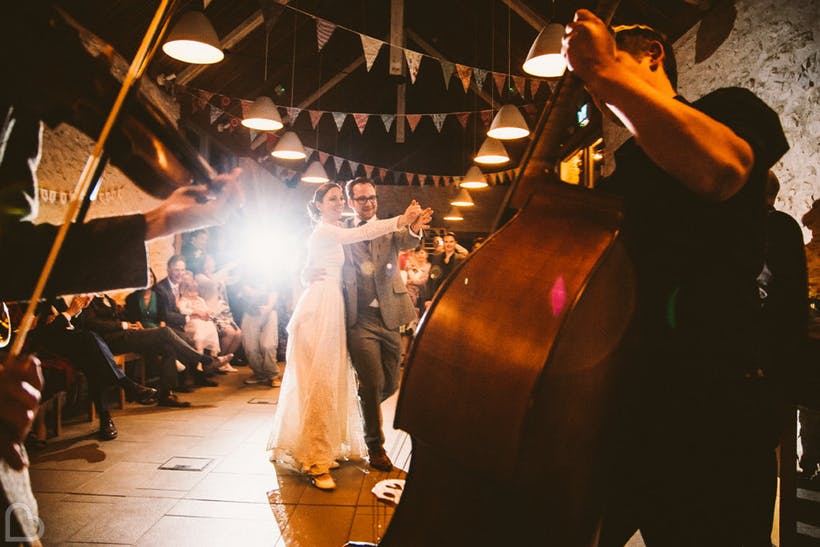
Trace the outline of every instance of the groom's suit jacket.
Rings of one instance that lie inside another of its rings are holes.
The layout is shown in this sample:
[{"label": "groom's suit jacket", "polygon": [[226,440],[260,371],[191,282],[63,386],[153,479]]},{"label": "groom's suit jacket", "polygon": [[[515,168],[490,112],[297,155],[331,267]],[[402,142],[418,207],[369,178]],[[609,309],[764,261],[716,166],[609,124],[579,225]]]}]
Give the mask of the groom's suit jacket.
[{"label": "groom's suit jacket", "polygon": [[[344,246],[345,260],[342,273],[346,313],[347,327],[351,327],[357,323],[359,303],[358,285],[367,281],[367,276],[372,274],[375,285],[375,292],[382,318],[387,328],[392,330],[417,318],[405,285],[402,280],[398,266],[398,254],[402,250],[415,248],[421,241],[405,229],[387,234],[368,242],[363,242]],[[354,226],[354,219],[348,218],[343,225],[349,229]],[[369,253],[369,259],[361,260]]]}]

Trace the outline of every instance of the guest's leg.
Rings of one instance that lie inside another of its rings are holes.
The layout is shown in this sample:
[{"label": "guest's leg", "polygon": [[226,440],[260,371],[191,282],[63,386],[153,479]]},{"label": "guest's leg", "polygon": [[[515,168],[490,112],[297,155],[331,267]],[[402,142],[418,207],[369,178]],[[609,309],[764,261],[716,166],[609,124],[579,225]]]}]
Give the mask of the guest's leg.
[{"label": "guest's leg", "polygon": [[252,370],[254,377],[263,378],[262,365],[263,356],[260,346],[261,332],[261,317],[247,314],[243,318],[242,325],[242,329],[243,344],[248,364]]},{"label": "guest's leg", "polygon": [[259,342],[262,352],[262,360],[261,367],[262,373],[266,379],[273,379],[280,376],[277,360],[278,338],[278,315],[276,311],[272,311],[268,316],[267,320],[263,326]]}]

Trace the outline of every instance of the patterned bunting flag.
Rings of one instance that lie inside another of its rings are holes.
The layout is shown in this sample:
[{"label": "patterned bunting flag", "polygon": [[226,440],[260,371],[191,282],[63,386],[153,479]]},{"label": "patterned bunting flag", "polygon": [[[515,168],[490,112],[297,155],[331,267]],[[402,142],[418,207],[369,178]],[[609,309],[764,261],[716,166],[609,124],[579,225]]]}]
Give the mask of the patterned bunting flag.
[{"label": "patterned bunting flag", "polygon": [[468,111],[467,113],[463,113],[456,115],[457,119],[463,128],[466,128],[466,125],[470,114]]},{"label": "patterned bunting flag", "polygon": [[324,112],[315,110],[310,110],[309,113],[312,128],[315,130]]},{"label": "patterned bunting flag", "polygon": [[494,72],[493,75],[493,79],[496,86],[500,95],[503,96],[504,94],[504,90],[505,82],[507,77],[506,74]]},{"label": "patterned bunting flag", "polygon": [[331,112],[338,131],[340,132],[346,118],[347,114],[343,112]]},{"label": "patterned bunting flag", "polygon": [[219,117],[224,113],[224,111],[216,106],[210,105],[210,124],[214,124]]},{"label": "patterned bunting flag", "polygon": [[404,50],[406,60],[410,74],[411,78],[411,83],[415,83],[420,64],[422,58],[422,54],[418,52],[407,49]]},{"label": "patterned bunting flag", "polygon": [[355,122],[360,134],[362,134],[369,119],[369,115],[365,113],[354,113],[353,115]]},{"label": "patterned bunting flag", "polygon": [[395,119],[395,115],[389,114],[382,114],[380,117],[384,125],[386,131],[389,132],[392,125]]},{"label": "patterned bunting flag", "polygon": [[360,34],[364,56],[366,61],[366,66],[368,73],[371,68],[384,42],[375,38],[361,34]]},{"label": "patterned bunting flag", "polygon": [[441,132],[443,124],[447,116],[447,113],[437,113],[431,115],[432,120],[438,132]]},{"label": "patterned bunting flag", "polygon": [[317,48],[320,52],[331,36],[336,27],[336,25],[320,18],[316,18]]},{"label": "patterned bunting flag", "polygon": [[512,79],[517,89],[519,94],[523,97],[525,93],[526,79],[521,76],[512,76]]},{"label": "patterned bunting flag", "polygon": [[482,88],[488,72],[487,70],[479,68],[473,68],[473,76],[476,82],[478,89]]},{"label": "patterned bunting flag", "polygon": [[372,165],[367,164],[363,164],[364,168],[365,175],[369,180],[371,177],[373,172],[374,166]]},{"label": "patterned bunting flag", "polygon": [[449,61],[443,60],[439,60],[441,65],[445,88],[449,90],[449,85],[455,66],[455,64]]},{"label": "patterned bunting flag", "polygon": [[473,68],[465,65],[456,64],[455,66],[458,76],[462,83],[465,93],[467,92],[469,88],[472,75]]},{"label": "patterned bunting flag", "polygon": [[408,124],[410,128],[411,132],[414,132],[421,118],[421,114],[407,114],[406,117]]},{"label": "patterned bunting flag", "polygon": [[301,111],[298,107],[284,107],[287,113],[288,119],[290,124],[293,125],[298,117]]}]

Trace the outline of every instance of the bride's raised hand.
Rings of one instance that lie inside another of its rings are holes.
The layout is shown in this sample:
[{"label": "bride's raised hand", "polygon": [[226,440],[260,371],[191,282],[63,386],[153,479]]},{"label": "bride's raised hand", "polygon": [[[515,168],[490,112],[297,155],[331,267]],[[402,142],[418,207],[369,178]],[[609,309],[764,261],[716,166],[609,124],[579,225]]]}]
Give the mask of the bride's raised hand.
[{"label": "bride's raised hand", "polygon": [[418,218],[422,211],[420,206],[414,199],[408,206],[403,214],[399,218],[398,223],[399,227],[403,227],[411,224]]}]

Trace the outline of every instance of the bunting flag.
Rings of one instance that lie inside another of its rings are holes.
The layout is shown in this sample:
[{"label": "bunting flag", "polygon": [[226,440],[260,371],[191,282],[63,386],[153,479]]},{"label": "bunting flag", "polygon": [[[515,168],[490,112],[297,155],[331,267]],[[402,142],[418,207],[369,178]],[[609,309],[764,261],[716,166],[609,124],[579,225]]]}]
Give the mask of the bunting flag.
[{"label": "bunting flag", "polygon": [[504,88],[507,75],[503,73],[493,73],[493,79],[496,86],[500,95],[503,96],[504,94]]},{"label": "bunting flag", "polygon": [[312,128],[315,130],[324,112],[315,110],[310,110],[309,113]]},{"label": "bunting flag", "polygon": [[482,110],[480,113],[480,117],[483,125],[488,126],[491,122],[493,117],[493,113],[492,110]]},{"label": "bunting flag", "polygon": [[487,70],[479,68],[473,68],[473,76],[476,82],[478,89],[482,88],[488,72]]},{"label": "bunting flag", "polygon": [[440,61],[445,87],[447,89],[449,89],[449,85],[455,66],[455,64],[449,61],[441,60]]},{"label": "bunting flag", "polygon": [[456,116],[456,117],[460,124],[461,124],[462,128],[466,128],[466,125],[469,117],[469,113],[462,113]]},{"label": "bunting flag", "polygon": [[353,115],[355,122],[360,134],[362,134],[369,119],[369,115],[365,113],[354,113]]},{"label": "bunting flag", "polygon": [[520,95],[523,97],[525,93],[526,81],[525,77],[519,76],[512,76],[512,80]]},{"label": "bunting flag", "polygon": [[404,50],[406,60],[410,74],[411,78],[411,83],[415,83],[421,61],[422,57],[421,53],[407,49]]},{"label": "bunting flag", "polygon": [[381,114],[380,117],[384,125],[386,131],[389,133],[391,127],[395,119],[395,115],[389,114]]},{"label": "bunting flag", "polygon": [[413,133],[421,118],[421,115],[417,114],[409,114],[405,116],[411,131]]},{"label": "bunting flag", "polygon": [[541,83],[540,80],[535,79],[531,80],[530,80],[529,84],[530,94],[531,99],[534,100],[535,98]]},{"label": "bunting flag", "polygon": [[319,160],[323,165],[327,162],[329,155],[327,152],[321,151],[316,151],[318,152]]},{"label": "bunting flag", "polygon": [[437,188],[439,187],[441,179],[441,176],[439,175],[433,175],[432,177],[434,186]]},{"label": "bunting flag", "polygon": [[364,170],[366,178],[370,179],[372,176],[373,171],[374,167],[373,165],[365,164],[364,165]]},{"label": "bunting flag", "polygon": [[424,187],[426,182],[429,177],[429,175],[420,175],[419,178],[419,183],[421,187]]},{"label": "bunting flag", "polygon": [[462,83],[465,93],[467,92],[469,88],[473,70],[472,67],[456,64],[455,67],[458,76]]},{"label": "bunting flag", "polygon": [[343,112],[331,112],[338,131],[340,132],[346,118],[347,114]]},{"label": "bunting flag", "polygon": [[249,133],[250,142],[253,143],[257,136],[259,132],[256,130],[251,129],[250,128]]},{"label": "bunting flag", "polygon": [[447,116],[447,113],[438,113],[431,115],[432,120],[438,132],[441,132],[443,124]]},{"label": "bunting flag", "polygon": [[348,160],[348,163],[350,167],[352,176],[355,177],[357,176],[357,170],[360,164],[357,162],[352,161]]},{"label": "bunting flag", "polygon": [[371,68],[384,42],[375,38],[370,37],[363,34],[360,34],[364,56],[366,61],[366,66],[368,73]]},{"label": "bunting flag", "polygon": [[298,117],[301,111],[298,107],[285,107],[290,124],[293,125]]},{"label": "bunting flag", "polygon": [[382,167],[378,168],[379,178],[382,182],[385,180],[386,172],[387,174],[387,169],[385,168],[380,168]]},{"label": "bunting flag", "polygon": [[216,106],[210,105],[210,114],[209,118],[210,120],[210,124],[214,124],[219,117],[224,113],[224,111]]},{"label": "bunting flag", "polygon": [[345,161],[345,159],[337,156],[332,156],[333,158],[335,168],[337,175],[340,173],[342,168]]},{"label": "bunting flag", "polygon": [[320,52],[331,36],[337,25],[316,17],[317,48]]},{"label": "bunting flag", "polygon": [[496,184],[497,180],[497,174],[495,173],[491,173],[486,176],[488,182],[490,186],[494,186]]}]

